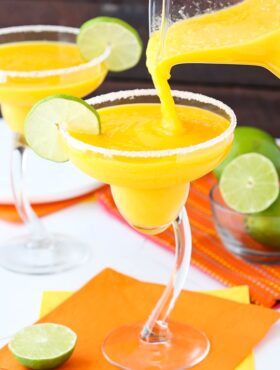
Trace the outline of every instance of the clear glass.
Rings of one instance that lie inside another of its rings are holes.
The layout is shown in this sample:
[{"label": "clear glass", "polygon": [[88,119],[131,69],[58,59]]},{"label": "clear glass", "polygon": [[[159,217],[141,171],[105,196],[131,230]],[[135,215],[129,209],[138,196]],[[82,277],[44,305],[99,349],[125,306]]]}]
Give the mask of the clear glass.
[{"label": "clear glass", "polygon": [[[236,118],[232,110],[224,104],[216,100],[197,94],[179,91],[173,91],[173,96],[176,104],[198,107],[211,111],[228,119],[230,125],[225,132],[209,141],[193,146],[167,150],[141,151],[129,151],[115,150],[92,146],[75,138],[61,128],[68,150],[70,160],[79,168],[86,173],[104,182],[109,183],[116,203],[121,213],[133,227],[145,233],[160,233],[172,223],[176,241],[176,256],[170,280],[157,304],[146,322],[142,324],[130,324],[115,330],[106,337],[103,347],[103,354],[111,364],[122,369],[155,369],[176,370],[190,368],[204,359],[209,352],[210,344],[206,334],[195,328],[169,320],[170,314],[184,286],[190,264],[192,244],[191,232],[187,214],[184,206],[188,195],[189,182],[201,176],[210,171],[219,164],[231,144],[236,123]],[[108,94],[88,100],[96,109],[114,106],[143,103],[160,103],[155,90],[134,90]],[[123,203],[123,191],[129,200],[129,206],[147,208],[160,207],[161,213],[169,214],[169,207],[174,207],[173,199],[169,205],[168,199],[174,192],[174,188],[176,193],[181,190],[182,196],[176,204],[176,209],[170,213],[175,215],[172,220],[163,219],[161,224],[143,224],[135,223],[131,220]],[[162,168],[162,163],[168,164],[168,171]],[[162,189],[163,183],[167,187]]]},{"label": "clear glass", "polygon": [[[102,56],[88,62],[60,69],[32,71],[0,70],[0,101],[2,113],[5,121],[14,133],[14,138],[11,159],[11,182],[16,209],[26,228],[26,234],[7,241],[0,247],[0,265],[9,270],[20,273],[33,274],[51,274],[72,268],[84,262],[89,257],[89,248],[85,244],[66,235],[50,234],[44,227],[32,208],[28,199],[24,185],[25,156],[27,148],[23,133],[23,125],[26,114],[37,101],[49,95],[63,93],[79,96],[85,96],[94,90],[103,80],[107,73],[105,61],[111,51],[107,48]],[[35,25],[0,29],[0,46],[13,43],[41,41],[50,42],[76,43],[76,38],[79,30],[75,28],[56,26],[47,26]]]},{"label": "clear glass", "polygon": [[157,56],[163,66],[171,67],[175,59],[175,64],[188,63],[204,63],[227,64],[254,65],[264,67],[280,78],[280,50],[279,46],[280,32],[279,4],[278,0],[150,0],[150,33],[160,32],[159,48]]},{"label": "clear glass", "polygon": [[226,249],[237,256],[242,258],[250,262],[257,263],[275,264],[280,262],[280,217],[267,214],[256,215],[242,214],[233,210],[226,205],[219,190],[219,186],[215,185],[211,191],[210,197],[214,220],[217,231]]},{"label": "clear glass", "polygon": [[150,10],[149,12],[150,16],[150,33],[161,30],[165,31],[175,22],[189,18],[193,17],[223,9],[227,7],[235,5],[244,1],[245,0],[177,0],[149,0]]}]

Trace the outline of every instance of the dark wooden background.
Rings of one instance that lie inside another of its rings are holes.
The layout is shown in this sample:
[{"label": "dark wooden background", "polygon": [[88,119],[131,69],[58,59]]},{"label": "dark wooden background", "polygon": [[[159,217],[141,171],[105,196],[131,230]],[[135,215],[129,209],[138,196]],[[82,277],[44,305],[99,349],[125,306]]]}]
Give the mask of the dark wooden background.
[{"label": "dark wooden background", "polygon": [[[175,67],[172,74],[172,87],[207,94],[222,100],[228,104],[236,111],[240,125],[254,125],[263,128],[280,138],[280,81],[269,72],[261,68],[242,66],[187,65]],[[99,15],[117,16],[129,22],[138,29],[146,45],[148,34],[148,0],[0,0],[0,27],[28,24],[58,24],[72,26],[79,26],[88,19]],[[151,86],[150,78],[145,67],[144,54],[140,65],[128,72],[109,75],[105,83],[99,88],[98,93],[129,88],[142,88]]]}]

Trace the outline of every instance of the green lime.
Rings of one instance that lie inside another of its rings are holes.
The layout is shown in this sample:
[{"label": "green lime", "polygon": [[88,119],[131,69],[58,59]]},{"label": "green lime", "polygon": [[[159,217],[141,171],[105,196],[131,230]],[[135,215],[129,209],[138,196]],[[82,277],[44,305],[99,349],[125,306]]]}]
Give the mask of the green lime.
[{"label": "green lime", "polygon": [[274,164],[276,168],[279,175],[280,175],[280,151],[274,139],[271,135],[264,131],[258,128],[252,127],[237,127],[235,131],[235,135],[233,144],[230,152],[222,164],[215,169],[214,173],[219,180],[224,169],[233,159],[242,154],[251,153],[255,152],[263,155],[271,160]]},{"label": "green lime", "polygon": [[110,54],[107,60],[107,64],[110,71],[117,72],[123,71],[134,67],[139,61],[142,55],[143,45],[141,38],[136,30],[126,22],[120,19],[111,17],[97,17],[86,22],[81,26],[77,41],[82,56],[87,60],[93,59],[101,55],[105,51],[107,47],[111,48]]},{"label": "green lime", "polygon": [[67,130],[82,133],[100,134],[100,120],[97,111],[91,106],[81,99],[76,97],[65,95],[55,95],[46,98],[38,102],[31,110],[28,114],[25,120],[25,138],[30,147],[40,156],[46,159],[57,162],[63,162],[69,160],[64,150],[61,132],[61,126]]},{"label": "green lime", "polygon": [[73,352],[77,341],[77,335],[72,330],[65,326],[49,323],[44,324],[38,324],[26,328],[17,333],[12,339],[9,344],[9,349],[19,363],[28,368],[41,370],[48,369],[52,369],[61,365],[66,361],[67,361]]},{"label": "green lime", "polygon": [[262,212],[252,215],[246,217],[245,222],[248,233],[257,241],[267,246],[278,248],[280,248],[280,195],[275,202],[266,210]]},{"label": "green lime", "polygon": [[253,153],[244,154],[234,159],[227,165],[222,174],[220,182],[220,190],[226,204],[233,209],[241,213],[255,213],[263,211],[272,205],[279,195],[279,180],[277,172],[272,162],[261,154]]}]

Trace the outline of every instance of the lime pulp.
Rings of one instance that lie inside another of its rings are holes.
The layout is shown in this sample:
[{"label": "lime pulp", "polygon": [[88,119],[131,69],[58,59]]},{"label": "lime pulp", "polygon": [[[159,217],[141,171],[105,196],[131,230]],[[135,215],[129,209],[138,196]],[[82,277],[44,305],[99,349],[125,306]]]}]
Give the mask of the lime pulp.
[{"label": "lime pulp", "polygon": [[63,162],[69,160],[64,147],[63,138],[61,132],[62,129],[73,132],[92,134],[100,134],[101,129],[99,116],[96,110],[91,106],[81,99],[73,96],[63,95],[54,95],[38,101],[28,114],[25,120],[25,138],[32,150],[42,157],[49,160],[57,162]]},{"label": "lime pulp", "polygon": [[143,48],[142,41],[136,29],[126,22],[118,18],[101,16],[102,17],[97,17],[86,22],[81,26],[77,41],[81,54],[86,60],[90,60],[96,58],[105,52],[106,48],[110,48],[110,54],[106,61],[107,64],[110,71],[115,72],[123,71],[134,67],[139,61],[141,57]]},{"label": "lime pulp", "polygon": [[38,370],[45,370],[52,369],[61,365],[69,359],[75,348],[77,340],[77,335],[72,330],[65,326],[49,323],[39,324],[27,327],[16,334],[9,343],[9,349],[19,363],[28,368]]},{"label": "lime pulp", "polygon": [[255,213],[263,211],[271,206],[275,201],[279,194],[279,180],[277,172],[272,162],[262,155],[255,153],[250,153],[239,156],[230,162],[225,168],[222,174],[220,182],[220,190],[226,204],[233,209],[241,213]]}]

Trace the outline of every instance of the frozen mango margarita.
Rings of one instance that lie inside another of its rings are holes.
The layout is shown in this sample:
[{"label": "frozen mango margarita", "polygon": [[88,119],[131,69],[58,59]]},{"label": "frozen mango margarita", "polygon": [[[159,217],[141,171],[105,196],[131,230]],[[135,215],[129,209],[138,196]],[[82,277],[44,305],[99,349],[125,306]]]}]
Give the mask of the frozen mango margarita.
[{"label": "frozen mango margarita", "polygon": [[[75,165],[91,176],[111,185],[113,195],[119,209],[128,222],[135,227],[157,232],[159,228],[168,226],[176,217],[187,199],[189,182],[207,173],[217,166],[227,153],[231,145],[232,137],[230,136],[221,142],[209,147],[203,148],[204,143],[222,135],[230,126],[229,118],[205,109],[186,105],[176,105],[176,112],[183,127],[181,135],[166,135],[161,124],[161,110],[159,104],[128,104],[105,107],[98,110],[101,124],[101,135],[70,133],[73,138],[87,145],[104,150],[104,156],[92,150],[80,150],[77,146],[68,145],[68,155]],[[201,145],[203,149],[184,154],[184,149],[190,148]],[[120,155],[109,155],[115,152]],[[121,154],[131,154],[130,157]],[[137,155],[133,157],[133,151]]]},{"label": "frozen mango margarita", "polygon": [[27,113],[36,102],[45,97],[54,94],[62,92],[81,97],[85,96],[96,89],[103,81],[107,73],[106,65],[102,61],[95,63],[86,63],[81,56],[78,46],[74,43],[70,43],[57,41],[53,42],[49,41],[31,41],[27,42],[18,42],[8,43],[0,45],[0,97],[1,109],[5,120],[12,130],[19,133],[23,133],[23,124]]}]

